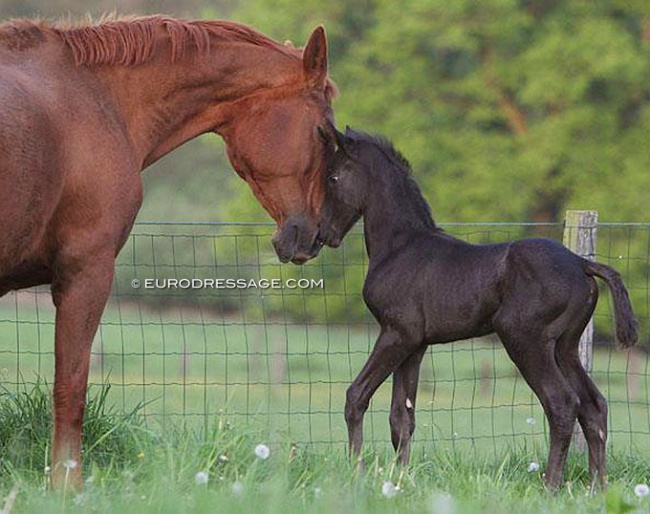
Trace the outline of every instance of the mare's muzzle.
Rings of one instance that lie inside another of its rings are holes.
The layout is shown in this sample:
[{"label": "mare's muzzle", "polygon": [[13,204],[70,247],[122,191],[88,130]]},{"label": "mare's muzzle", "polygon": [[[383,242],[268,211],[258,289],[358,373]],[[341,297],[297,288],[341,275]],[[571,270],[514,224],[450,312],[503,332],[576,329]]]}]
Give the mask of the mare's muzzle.
[{"label": "mare's muzzle", "polygon": [[297,264],[302,264],[317,256],[323,245],[321,240],[318,226],[313,224],[308,220],[301,216],[295,216],[287,219],[278,229],[272,238],[272,242],[279,259],[283,263],[290,262]]}]

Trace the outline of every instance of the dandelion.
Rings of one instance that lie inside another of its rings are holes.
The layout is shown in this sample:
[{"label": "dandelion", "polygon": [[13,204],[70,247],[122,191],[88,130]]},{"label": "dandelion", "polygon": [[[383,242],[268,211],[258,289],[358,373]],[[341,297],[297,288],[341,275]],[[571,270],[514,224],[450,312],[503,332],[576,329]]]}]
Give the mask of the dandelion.
[{"label": "dandelion", "polygon": [[540,468],[540,467],[539,463],[533,461],[529,463],[528,468],[528,472],[530,473],[537,472]]},{"label": "dandelion", "polygon": [[634,494],[639,498],[643,498],[649,495],[650,493],[650,488],[647,484],[643,483],[639,484],[637,484],[634,488]]},{"label": "dandelion", "polygon": [[243,483],[238,480],[234,482],[232,486],[232,493],[238,496],[242,495],[244,491],[244,487]]},{"label": "dandelion", "polygon": [[224,454],[223,454],[219,456],[218,459],[220,462],[225,463],[229,461],[229,458]]},{"label": "dandelion", "polygon": [[198,485],[205,485],[208,483],[209,477],[208,473],[204,471],[199,471],[195,476],[195,483]]},{"label": "dandelion", "polygon": [[269,447],[264,444],[258,444],[255,448],[254,452],[256,456],[260,459],[265,460],[270,456],[270,451]]},{"label": "dandelion", "polygon": [[394,484],[390,481],[385,481],[382,486],[382,495],[389,499],[392,498],[399,492],[400,488]]},{"label": "dandelion", "polygon": [[529,417],[526,419],[526,423],[530,425],[535,425],[536,423],[536,421],[534,417]]},{"label": "dandelion", "polygon": [[71,470],[77,468],[78,464],[78,462],[72,459],[71,459],[64,461],[63,465],[67,470]]}]

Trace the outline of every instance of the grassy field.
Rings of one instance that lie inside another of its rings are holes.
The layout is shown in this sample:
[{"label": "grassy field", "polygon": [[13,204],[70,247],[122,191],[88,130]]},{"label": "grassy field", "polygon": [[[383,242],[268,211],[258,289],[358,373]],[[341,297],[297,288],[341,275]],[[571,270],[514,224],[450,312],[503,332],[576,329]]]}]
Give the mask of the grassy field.
[{"label": "grassy field", "polygon": [[[223,318],[205,310],[172,308],[151,310],[129,303],[115,301],[107,311],[94,345],[91,384],[112,383],[109,401],[125,412],[140,404],[150,426],[157,427],[182,420],[189,427],[207,429],[216,417],[226,414],[233,425],[264,430],[268,439],[284,438],[297,444],[342,448],[347,435],[342,414],[346,388],[367,357],[376,333],[375,325],[297,324],[269,318],[262,323],[235,317]],[[433,348],[423,363],[417,409],[416,447],[428,451],[438,447],[494,457],[511,445],[546,448],[546,428],[543,414],[535,398],[498,343],[484,339]],[[625,354],[614,350],[596,350],[593,377],[610,402],[610,448],[621,453],[632,452],[650,456],[649,378],[646,353]],[[53,312],[46,295],[33,295],[0,305],[0,340],[14,343],[0,348],[0,369],[3,384],[10,388],[34,381],[37,376],[50,383],[53,370]],[[390,448],[388,422],[390,380],[378,392],[369,411],[365,428],[367,441],[380,451]]]},{"label": "grassy field", "polygon": [[[633,486],[650,481],[650,386],[647,354],[639,350],[627,355],[605,347],[595,351],[593,377],[610,403],[609,491],[590,496],[584,454],[571,455],[562,490],[552,499],[543,488],[541,470],[528,471],[532,463],[545,464],[547,452],[546,424],[538,403],[496,340],[483,339],[432,348],[423,363],[417,406],[417,425],[411,465],[403,470],[394,464],[388,425],[390,382],[380,388],[366,418],[365,470],[358,472],[345,456],[346,431],[342,413],[346,389],[366,359],[376,335],[375,322],[335,323],[328,316],[327,298],[334,293],[359,303],[358,288],[340,280],[341,289],[290,298],[294,304],[309,300],[308,309],[317,315],[308,322],[293,322],[281,315],[284,298],[250,294],[235,300],[248,308],[225,312],[209,307],[210,302],[166,301],[157,306],[117,286],[93,346],[90,396],[103,392],[111,420],[92,422],[86,440],[84,493],[46,494],[44,469],[49,453],[49,412],[0,427],[9,438],[0,462],[0,496],[17,492],[14,512],[196,513],[211,512],[428,512],[437,514],[486,512],[608,512],[650,511],[650,500],[635,497]],[[0,299],[0,382],[4,389],[0,410],[39,379],[51,385],[53,373],[54,312],[47,292],[30,291]],[[255,457],[254,448],[262,442],[272,450],[267,461]],[[38,443],[12,436],[26,432],[38,435]],[[118,417],[135,409],[138,415],[119,422]],[[196,484],[196,475],[206,472],[207,484]],[[49,406],[47,391],[35,405]],[[182,270],[191,270],[196,263],[190,258]],[[381,490],[392,491],[399,489],[390,499]]]},{"label": "grassy field", "polygon": [[[205,433],[168,429],[164,434],[133,448],[138,456],[129,463],[115,462],[87,466],[84,492],[47,493],[45,489],[47,478],[43,473],[13,470],[0,476],[0,494],[16,496],[13,512],[27,513],[168,513],[172,514],[217,512],[238,513],[333,513],[346,512],[365,513],[414,512],[442,514],[520,512],[537,513],[582,512],[599,513],[650,512],[649,499],[635,497],[634,486],[646,482],[650,474],[649,461],[628,456],[610,456],[610,486],[607,491],[590,494],[589,481],[585,474],[584,456],[571,454],[565,475],[566,483],[556,496],[551,496],[543,487],[542,472],[530,467],[536,459],[535,453],[522,447],[507,449],[490,458],[482,458],[460,451],[415,452],[410,465],[404,468],[395,465],[391,453],[367,451],[364,456],[365,468],[359,471],[341,449],[325,452],[302,447],[294,448],[287,440],[270,443],[261,433],[229,427],[225,418]],[[266,460],[256,457],[257,444],[267,444],[271,454]]]}]

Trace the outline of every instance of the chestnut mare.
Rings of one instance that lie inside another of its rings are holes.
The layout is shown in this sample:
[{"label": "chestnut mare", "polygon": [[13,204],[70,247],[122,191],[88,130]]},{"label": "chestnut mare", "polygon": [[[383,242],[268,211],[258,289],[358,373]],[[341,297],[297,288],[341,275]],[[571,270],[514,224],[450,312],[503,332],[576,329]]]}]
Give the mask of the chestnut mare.
[{"label": "chestnut mare", "polygon": [[279,226],[273,241],[280,260],[301,263],[315,256],[320,248],[318,218],[323,196],[322,179],[327,149],[317,130],[332,118],[331,102],[335,89],[327,75],[326,37],[322,26],[314,30],[304,50],[282,45],[243,25],[222,21],[182,21],[160,16],[104,21],[94,25],[64,27],[25,20],[0,24],[0,297],[9,291],[50,283],[56,314],[52,483],[60,487],[66,477],[75,486],[81,486],[81,436],[91,345],[111,288],[116,256],[126,240],[143,199],[140,171],[183,143],[203,133],[215,132],[224,138],[231,163]]}]

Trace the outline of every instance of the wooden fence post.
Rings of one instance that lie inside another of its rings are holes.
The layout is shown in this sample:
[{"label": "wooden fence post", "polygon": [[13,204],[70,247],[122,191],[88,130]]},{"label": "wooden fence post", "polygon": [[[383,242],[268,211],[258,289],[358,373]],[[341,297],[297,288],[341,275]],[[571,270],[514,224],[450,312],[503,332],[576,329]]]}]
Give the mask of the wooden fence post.
[{"label": "wooden fence post", "polygon": [[[579,211],[567,210],[563,235],[563,244],[572,251],[584,258],[593,261],[596,255],[598,211]],[[593,316],[586,327],[580,339],[579,353],[581,362],[587,373],[591,373],[593,357]],[[582,451],[586,450],[586,441],[578,423],[576,422],[573,438],[574,444]]]}]

